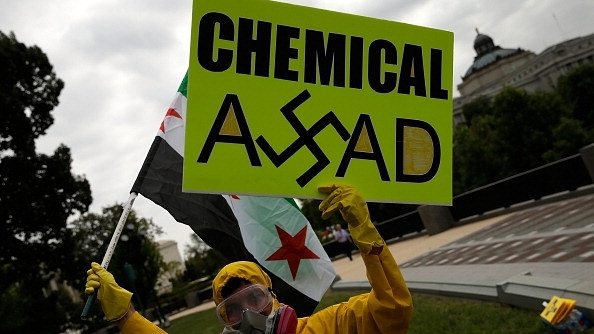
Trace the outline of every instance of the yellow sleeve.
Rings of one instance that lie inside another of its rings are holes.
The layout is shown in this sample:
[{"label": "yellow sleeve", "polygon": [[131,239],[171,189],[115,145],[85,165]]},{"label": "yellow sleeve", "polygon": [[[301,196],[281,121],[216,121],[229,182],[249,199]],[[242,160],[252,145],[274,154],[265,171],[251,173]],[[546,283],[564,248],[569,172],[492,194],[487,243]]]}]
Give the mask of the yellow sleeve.
[{"label": "yellow sleeve", "polygon": [[320,311],[309,317],[299,319],[297,333],[304,334],[324,333],[329,334],[354,333],[361,334],[398,334],[407,332],[411,320],[413,307],[412,298],[401,273],[393,257],[371,222],[360,224],[350,231],[353,239],[361,251],[361,255],[366,266],[367,276],[372,288],[371,292],[350,298],[348,302],[337,304]]},{"label": "yellow sleeve", "polygon": [[145,318],[138,312],[134,312],[134,314],[126,321],[121,329],[121,334],[166,334],[166,332],[156,325]]}]

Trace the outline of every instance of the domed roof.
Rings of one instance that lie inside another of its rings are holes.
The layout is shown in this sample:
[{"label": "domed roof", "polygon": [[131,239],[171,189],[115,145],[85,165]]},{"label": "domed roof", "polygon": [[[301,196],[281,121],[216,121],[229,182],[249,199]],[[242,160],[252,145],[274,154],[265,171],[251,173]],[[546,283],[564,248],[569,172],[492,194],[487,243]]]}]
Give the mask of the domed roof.
[{"label": "domed roof", "polygon": [[487,35],[479,33],[478,33],[475,39],[474,44],[474,48],[477,53],[479,56],[484,54],[490,51],[495,48],[495,45],[492,38]]},{"label": "domed roof", "polygon": [[477,54],[471,67],[467,71],[463,77],[463,79],[475,72],[499,60],[510,56],[518,52],[521,52],[521,49],[504,49],[499,46],[494,44],[493,39],[488,35],[479,33],[477,29],[477,35],[474,42],[474,48]]}]

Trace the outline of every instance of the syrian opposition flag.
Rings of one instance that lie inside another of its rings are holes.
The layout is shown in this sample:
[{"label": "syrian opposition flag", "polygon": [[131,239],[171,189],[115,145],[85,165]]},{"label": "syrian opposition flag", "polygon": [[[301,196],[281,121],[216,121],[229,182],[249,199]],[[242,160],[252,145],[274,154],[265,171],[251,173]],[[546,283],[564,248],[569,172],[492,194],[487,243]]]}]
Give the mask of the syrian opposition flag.
[{"label": "syrian opposition flag", "polygon": [[335,273],[330,260],[310,225],[292,199],[245,196],[187,193],[182,192],[182,183],[185,121],[187,98],[187,72],[173,102],[168,110],[131,191],[141,194],[168,211],[177,221],[190,226],[197,235],[211,247],[218,251],[229,261],[247,260],[257,262],[271,277],[274,291],[280,302],[290,305],[295,309],[299,317],[311,315],[323,295],[334,279]]},{"label": "syrian opposition flag", "polygon": [[306,218],[292,199],[232,195],[225,196],[239,223],[245,246],[263,267],[312,299],[319,301],[336,276],[330,260]]}]

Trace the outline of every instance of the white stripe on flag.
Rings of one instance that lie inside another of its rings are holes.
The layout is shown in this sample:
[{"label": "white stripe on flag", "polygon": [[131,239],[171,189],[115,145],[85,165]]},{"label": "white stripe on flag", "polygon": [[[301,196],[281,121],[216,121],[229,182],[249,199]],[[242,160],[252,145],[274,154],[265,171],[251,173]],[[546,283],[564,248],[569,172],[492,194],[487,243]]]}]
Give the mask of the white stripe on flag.
[{"label": "white stripe on flag", "polygon": [[[235,215],[238,220],[245,246],[259,262],[262,266],[274,273],[289,284],[314,300],[319,301],[333,281],[336,275],[331,262],[319,240],[305,217],[300,211],[283,198],[276,198],[249,196],[225,196]],[[298,269],[294,278],[288,261],[282,260],[267,261],[266,259],[276,252],[282,245],[275,226],[279,227],[292,236],[294,236],[303,229],[306,228],[305,245],[308,250],[316,254],[319,259],[301,259],[297,261]]]},{"label": "white stripe on flag", "polygon": [[184,153],[185,124],[187,105],[187,98],[179,92],[177,92],[164,118],[157,135],[165,139],[174,150],[183,157]]}]

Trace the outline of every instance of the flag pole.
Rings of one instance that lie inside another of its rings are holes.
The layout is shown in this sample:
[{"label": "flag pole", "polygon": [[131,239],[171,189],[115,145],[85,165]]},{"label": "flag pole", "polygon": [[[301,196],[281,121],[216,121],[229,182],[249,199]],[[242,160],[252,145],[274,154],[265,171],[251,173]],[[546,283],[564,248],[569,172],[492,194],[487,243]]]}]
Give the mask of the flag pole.
[{"label": "flag pole", "polygon": [[[128,216],[132,207],[134,201],[138,194],[132,191],[127,201],[123,206],[123,211],[117,224],[106,252],[101,263],[101,266],[106,269],[107,269],[113,255]],[[89,295],[86,302],[81,315],[81,319],[86,320],[88,319],[88,315],[93,304],[97,296],[97,290],[93,294]]]}]

